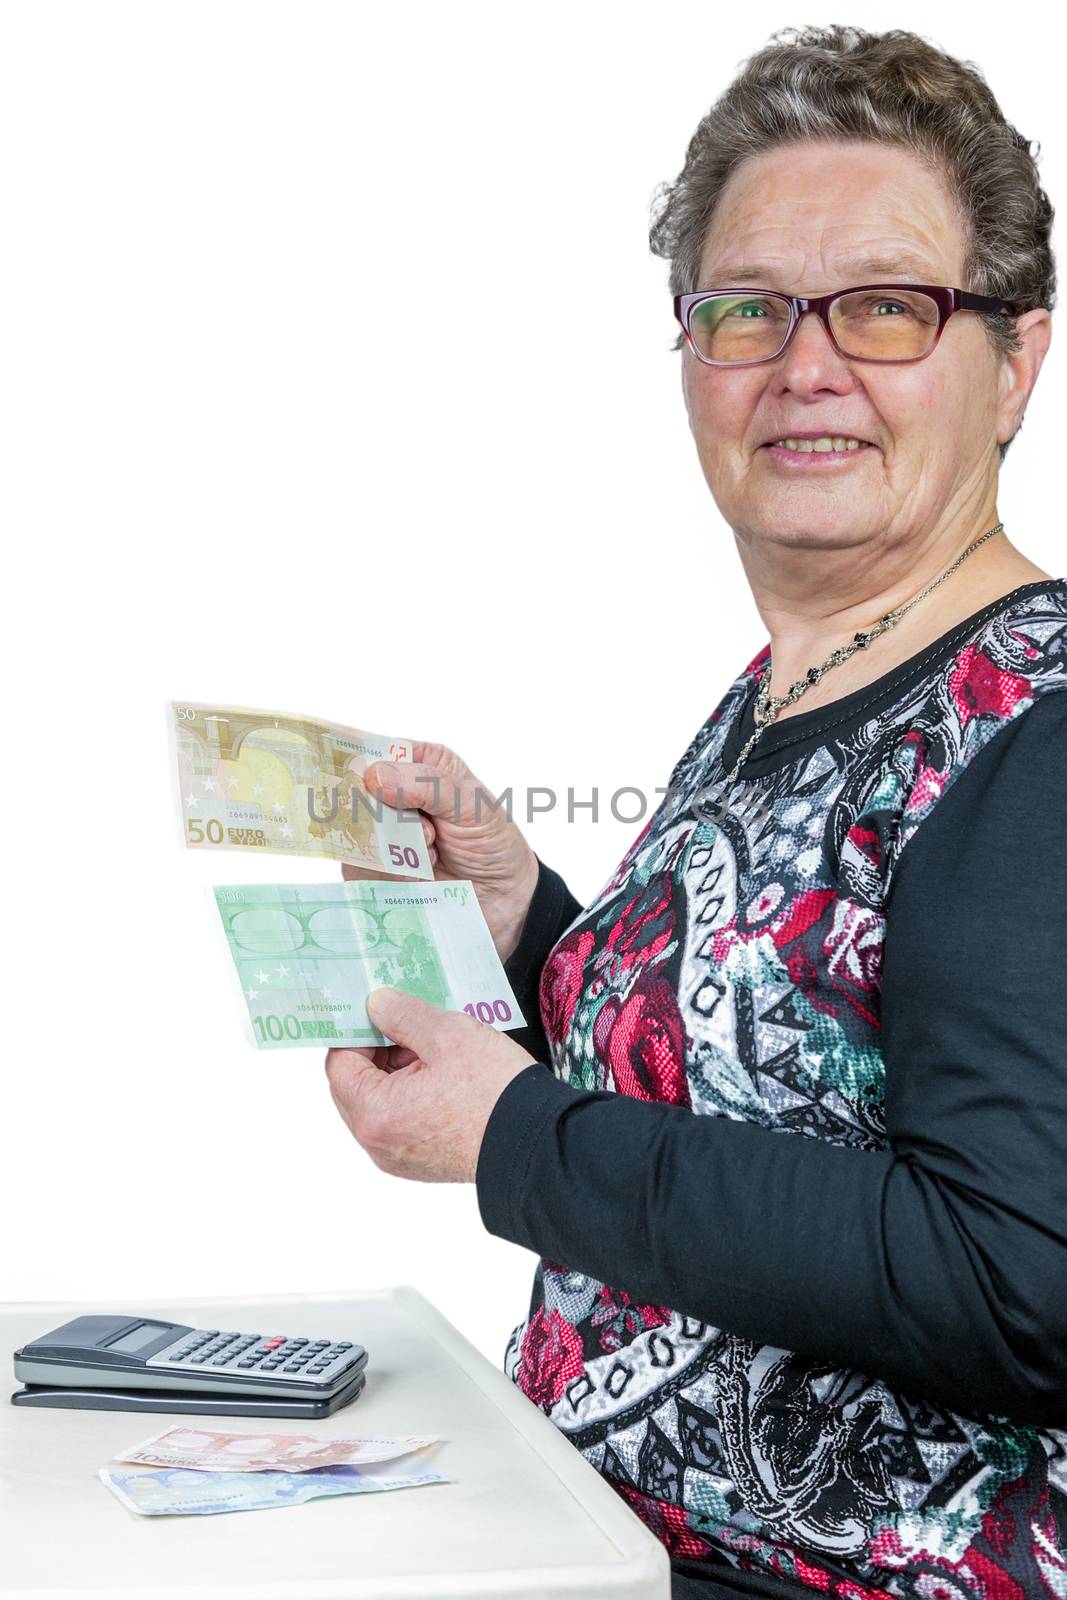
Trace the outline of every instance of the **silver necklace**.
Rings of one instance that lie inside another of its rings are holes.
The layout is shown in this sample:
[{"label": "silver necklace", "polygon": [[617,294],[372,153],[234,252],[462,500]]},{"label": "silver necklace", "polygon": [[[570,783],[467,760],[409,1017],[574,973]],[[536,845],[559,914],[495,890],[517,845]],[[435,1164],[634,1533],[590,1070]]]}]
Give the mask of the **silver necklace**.
[{"label": "silver necklace", "polygon": [[781,708],[796,701],[810,685],[818,682],[826,671],[850,657],[856,650],[866,648],[872,640],[889,629],[913,606],[952,573],[973,550],[1004,528],[1001,521],[967,548],[940,576],[927,585],[911,600],[903,606],[884,614],[870,630],[856,633],[851,643],[835,650],[821,666],[809,668],[805,676],[793,683],[785,695],[772,698],[769,694],[773,663],[769,660],[762,677],[753,712],[756,729],[744,746],[727,778],[727,782],[734,782],[751,749]]}]

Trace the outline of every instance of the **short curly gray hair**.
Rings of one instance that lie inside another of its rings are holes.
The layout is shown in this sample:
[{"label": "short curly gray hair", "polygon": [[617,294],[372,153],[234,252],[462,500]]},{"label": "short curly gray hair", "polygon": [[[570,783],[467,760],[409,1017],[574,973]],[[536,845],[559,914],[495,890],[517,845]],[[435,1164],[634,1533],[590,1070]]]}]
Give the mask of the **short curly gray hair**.
[{"label": "short curly gray hair", "polygon": [[[801,140],[864,140],[902,146],[943,179],[956,197],[965,228],[963,288],[1015,301],[1021,311],[1054,307],[1056,278],[1050,239],[1054,210],[1038,178],[1035,148],[1007,121],[978,67],[949,55],[915,33],[894,29],[878,34],[836,23],[827,27],[781,28],[751,57],[702,119],[690,141],[683,168],[673,184],[659,183],[652,196],[651,252],[670,260],[670,295],[696,290],[703,248],[714,210],[735,168],[746,158]],[[1003,354],[1022,346],[1012,320],[995,313],[980,315],[994,349]],[[685,342],[680,330],[671,348],[679,351]],[[999,447],[1001,463],[1010,440]]]}]

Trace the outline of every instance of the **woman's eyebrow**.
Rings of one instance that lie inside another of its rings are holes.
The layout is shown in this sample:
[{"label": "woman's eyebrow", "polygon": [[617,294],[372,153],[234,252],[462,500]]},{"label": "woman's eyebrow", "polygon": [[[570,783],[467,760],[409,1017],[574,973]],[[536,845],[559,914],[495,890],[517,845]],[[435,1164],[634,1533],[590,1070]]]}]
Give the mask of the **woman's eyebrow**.
[{"label": "woman's eyebrow", "polygon": [[[886,273],[896,276],[910,276],[916,281],[928,282],[936,281],[937,275],[929,263],[918,256],[904,252],[891,255],[850,257],[838,264],[843,284],[846,280]],[[751,262],[728,265],[715,271],[708,281],[729,284],[770,283],[781,276],[781,269],[769,263]]]}]

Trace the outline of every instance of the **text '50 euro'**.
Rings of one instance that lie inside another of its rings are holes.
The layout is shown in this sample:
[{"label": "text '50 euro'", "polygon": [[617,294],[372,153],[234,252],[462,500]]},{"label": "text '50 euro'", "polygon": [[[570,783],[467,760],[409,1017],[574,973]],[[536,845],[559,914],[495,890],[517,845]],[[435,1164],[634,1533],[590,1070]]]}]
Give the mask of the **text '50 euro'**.
[{"label": "text '50 euro'", "polygon": [[188,848],[250,850],[319,857],[413,878],[432,879],[433,873],[419,817],[411,809],[401,813],[364,785],[361,774],[376,760],[411,762],[412,743],[300,715],[174,701],[170,707],[184,839]]},{"label": "text '50 euro'", "polygon": [[443,1008],[462,1011],[503,1031],[525,1027],[525,1021],[503,969],[472,884],[469,880],[408,884],[393,881],[361,880],[321,885],[240,885],[213,890],[248,1012],[256,1045],[266,1049],[324,1044],[364,1047],[393,1042],[370,1022],[366,1002],[371,989],[395,987]]}]

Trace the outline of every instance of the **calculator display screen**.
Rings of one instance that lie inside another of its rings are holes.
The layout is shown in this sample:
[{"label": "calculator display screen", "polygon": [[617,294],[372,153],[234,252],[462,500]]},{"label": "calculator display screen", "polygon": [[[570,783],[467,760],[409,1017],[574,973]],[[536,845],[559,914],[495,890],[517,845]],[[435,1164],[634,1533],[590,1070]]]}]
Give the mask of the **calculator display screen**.
[{"label": "calculator display screen", "polygon": [[134,1354],[156,1341],[161,1333],[165,1331],[169,1325],[160,1323],[141,1323],[117,1340],[113,1341],[106,1347],[110,1350]]}]

